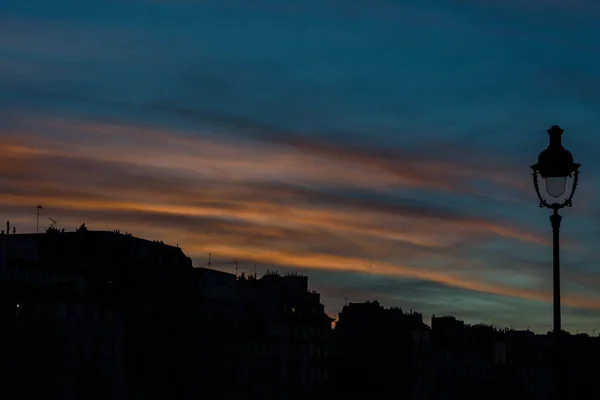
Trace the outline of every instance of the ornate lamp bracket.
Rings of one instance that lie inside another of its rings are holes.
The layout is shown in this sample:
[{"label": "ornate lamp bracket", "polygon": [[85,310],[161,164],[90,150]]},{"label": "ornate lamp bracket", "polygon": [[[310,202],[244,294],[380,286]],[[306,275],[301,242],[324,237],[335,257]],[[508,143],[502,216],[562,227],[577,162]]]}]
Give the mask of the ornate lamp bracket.
[{"label": "ornate lamp bracket", "polygon": [[539,200],[539,207],[542,208],[546,207],[551,209],[556,210],[566,207],[572,207],[572,199],[575,193],[578,183],[578,178],[579,172],[577,169],[568,176],[573,179],[572,188],[568,198],[561,203],[548,203],[546,199],[543,198],[540,192],[538,179],[539,173],[538,164],[536,164],[531,167],[533,170],[532,174],[534,187]]}]

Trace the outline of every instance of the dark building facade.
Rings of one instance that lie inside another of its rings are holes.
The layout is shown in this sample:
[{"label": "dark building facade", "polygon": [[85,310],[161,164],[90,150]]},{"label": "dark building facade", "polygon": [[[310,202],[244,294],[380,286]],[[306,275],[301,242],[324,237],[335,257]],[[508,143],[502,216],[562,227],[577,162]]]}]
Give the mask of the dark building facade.
[{"label": "dark building facade", "polygon": [[[432,316],[430,327],[424,324],[422,314],[383,307],[377,302],[351,303],[341,311],[334,331],[318,292],[309,290],[308,277],[296,274],[240,277],[208,268],[195,268],[180,248],[115,232],[88,231],[83,225],[77,232],[60,232],[51,228],[44,234],[0,234],[0,399],[208,399],[212,400],[399,399],[423,400],[486,399],[543,400],[552,396],[552,336],[525,331],[501,330],[485,325],[468,325],[452,316]],[[563,347],[563,382],[570,399],[600,398],[600,337],[563,333],[561,340]]]},{"label": "dark building facade", "polygon": [[189,329],[191,340],[188,341],[188,350],[193,356],[193,360],[185,366],[194,373],[190,380],[192,386],[190,393],[196,395],[191,398],[230,399],[236,399],[244,393],[241,364],[243,352],[239,311],[240,305],[239,298],[236,288],[236,279],[235,275],[207,268],[194,268],[191,281],[195,286],[191,297],[188,301],[193,311],[193,315]]},{"label": "dark building facade", "polygon": [[487,398],[491,399],[502,398],[505,385],[505,377],[507,362],[507,350],[503,338],[503,333],[490,326],[484,325],[478,325],[470,326],[452,316],[433,317],[431,321],[432,333],[433,365],[429,379],[433,385],[433,389],[430,399],[474,399]]},{"label": "dark building facade", "polygon": [[51,229],[45,234],[0,235],[0,305],[6,358],[2,356],[3,370],[9,371],[8,385],[4,387],[7,397],[14,393],[19,398],[96,399],[125,399],[140,397],[151,387],[155,394],[173,389],[177,377],[171,376],[165,365],[176,361],[179,332],[174,328],[181,319],[178,310],[177,286],[173,271],[192,270],[191,260],[178,248],[113,232],[93,232],[83,228],[76,232],[61,232]]},{"label": "dark building facade", "polygon": [[84,226],[76,232],[61,232],[50,228],[46,234],[0,234],[0,274],[1,370],[6,371],[1,398],[90,399],[320,399],[326,395],[331,325],[332,319],[326,315],[318,293],[308,290],[308,278],[297,275],[283,276],[268,274],[260,279],[238,279],[235,275],[205,268],[193,268],[191,261],[180,248],[115,232],[88,231]]},{"label": "dark building facade", "polygon": [[366,398],[389,399],[404,398],[408,399],[419,398],[429,389],[423,373],[427,367],[430,350],[429,327],[423,323],[421,313],[405,313],[399,308],[386,309],[375,301],[363,303],[351,303],[343,308],[335,327],[335,358],[330,397],[336,399],[362,399]]},{"label": "dark building facade", "polygon": [[308,277],[294,274],[282,276],[275,273],[268,273],[261,278],[252,277],[238,280],[238,288],[242,306],[241,312],[245,343],[244,375],[250,379],[243,384],[248,389],[244,398],[259,399],[324,399],[327,395],[329,372],[329,362],[331,339],[331,324],[333,320],[325,312],[318,293],[308,290]]}]

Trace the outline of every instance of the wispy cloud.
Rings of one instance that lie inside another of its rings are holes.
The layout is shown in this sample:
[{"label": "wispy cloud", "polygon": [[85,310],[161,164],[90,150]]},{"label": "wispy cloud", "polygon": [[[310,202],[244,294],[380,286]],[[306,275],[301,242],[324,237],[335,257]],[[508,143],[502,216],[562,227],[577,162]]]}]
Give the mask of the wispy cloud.
[{"label": "wispy cloud", "polygon": [[[434,204],[418,197],[393,196],[394,191],[425,189],[441,192],[464,191],[468,186],[459,183],[471,174],[476,176],[480,171],[445,160],[439,163],[416,159],[409,154],[394,156],[383,151],[378,158],[376,150],[344,149],[335,150],[317,142],[299,142],[292,140],[272,140],[267,144],[254,140],[206,134],[193,136],[179,132],[133,126],[111,125],[89,122],[30,118],[29,124],[13,131],[4,131],[0,143],[3,156],[0,160],[0,202],[5,212],[16,214],[18,223],[31,227],[33,220],[24,215],[34,204],[43,203],[48,211],[60,214],[62,223],[76,225],[78,219],[92,222],[92,227],[131,230],[143,236],[162,235],[175,241],[196,257],[208,251],[224,257],[247,259],[296,268],[366,273],[390,277],[419,279],[465,290],[540,301],[548,300],[548,293],[537,289],[487,281],[483,267],[463,259],[468,248],[492,240],[513,240],[534,245],[547,245],[546,241],[524,227]],[[566,304],[587,308],[600,308],[600,299],[569,296]],[[356,191],[377,193],[377,197],[361,198]],[[462,171],[456,175],[444,173],[452,169]]]}]

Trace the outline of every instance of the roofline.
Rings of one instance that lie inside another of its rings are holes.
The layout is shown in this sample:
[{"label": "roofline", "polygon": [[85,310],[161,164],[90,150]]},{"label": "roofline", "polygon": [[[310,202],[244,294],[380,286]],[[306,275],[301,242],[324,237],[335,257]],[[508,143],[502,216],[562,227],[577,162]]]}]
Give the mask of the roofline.
[{"label": "roofline", "polygon": [[[89,230],[84,233],[101,234],[109,234],[122,236],[131,238],[136,240],[143,241],[150,243],[159,243],[166,246],[183,251],[182,248],[177,245],[168,244],[163,242],[158,241],[140,237],[131,234],[125,233],[119,231],[101,230]],[[37,233],[32,232],[30,233],[23,233],[9,234],[4,236],[10,237],[14,236],[21,237],[43,237],[49,234],[47,232],[43,232]],[[71,231],[67,231],[63,232],[59,232],[58,234],[63,235],[73,235],[78,234],[83,232]]]}]

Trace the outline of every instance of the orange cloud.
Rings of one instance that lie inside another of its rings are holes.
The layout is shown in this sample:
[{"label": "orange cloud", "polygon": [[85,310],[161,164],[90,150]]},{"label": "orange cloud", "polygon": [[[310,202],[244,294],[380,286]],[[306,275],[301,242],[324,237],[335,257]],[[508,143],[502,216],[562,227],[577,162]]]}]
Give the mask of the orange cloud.
[{"label": "orange cloud", "polygon": [[[157,182],[158,187],[139,188],[139,184],[143,185],[144,176],[139,176],[137,182],[126,182],[133,186],[113,188],[109,184],[101,188],[100,197],[80,198],[74,199],[72,194],[56,192],[55,196],[50,195],[49,185],[56,187],[65,186],[64,179],[75,179],[74,186],[85,186],[89,174],[70,170],[86,163],[78,156],[72,156],[78,152],[38,149],[22,146],[0,146],[0,150],[4,151],[3,171],[28,175],[30,181],[41,175],[45,178],[39,184],[40,194],[44,193],[46,203],[59,207],[117,210],[142,210],[201,216],[217,216],[225,218],[234,218],[264,224],[315,225],[321,228],[377,237],[384,239],[405,241],[424,246],[438,246],[452,242],[453,238],[465,235],[475,236],[489,234],[540,244],[547,244],[546,240],[521,230],[480,219],[449,216],[429,215],[427,210],[423,211],[390,207],[382,208],[375,204],[370,210],[368,204],[360,204],[357,208],[351,201],[347,204],[340,199],[340,203],[324,207],[306,203],[299,205],[293,202],[319,199],[295,198],[299,192],[281,191],[270,198],[267,190],[255,190],[246,183],[234,181],[230,186],[211,187],[208,191],[179,189],[172,191],[164,190],[168,182]],[[12,204],[37,201],[24,195],[4,195],[3,201]],[[52,163],[59,158],[75,161],[64,168]],[[120,163],[113,157],[95,158],[102,163]],[[140,158],[131,158],[120,168],[127,169],[129,164],[141,163]],[[366,213],[356,213],[357,209],[366,209]],[[116,200],[125,196],[133,200]],[[194,197],[202,198],[202,205]],[[200,183],[188,180],[187,184]],[[97,191],[98,187],[86,188]],[[148,163],[153,169],[158,166]],[[105,200],[108,195],[113,201]],[[153,171],[146,171],[149,176]],[[207,162],[208,168],[213,164]]]},{"label": "orange cloud", "polygon": [[[539,301],[549,301],[552,293],[541,291],[518,288],[497,284],[454,277],[450,274],[416,269],[408,266],[379,262],[374,266],[369,265],[364,260],[340,256],[335,256],[324,254],[296,254],[269,249],[246,249],[238,246],[234,247],[213,243],[209,247],[214,254],[225,255],[234,258],[247,259],[251,258],[258,262],[308,268],[325,268],[340,271],[371,273],[385,276],[403,278],[414,278],[431,281],[454,287],[486,293]],[[569,306],[594,309],[600,309],[600,299],[587,298],[575,295],[566,297],[563,302]],[[188,243],[187,247],[194,249],[193,243]]]},{"label": "orange cloud", "polygon": [[[395,162],[385,155],[379,159],[369,152],[336,152],[332,149],[285,143],[257,143],[247,140],[203,134],[193,137],[178,133],[145,128],[62,121],[36,121],[41,126],[25,131],[5,132],[0,142],[0,206],[17,214],[16,221],[31,228],[34,220],[26,209],[41,203],[45,208],[61,214],[60,221],[77,225],[83,218],[92,228],[128,230],[141,236],[159,238],[183,245],[192,256],[210,251],[228,257],[253,258],[260,262],[310,268],[366,272],[385,276],[418,278],[470,290],[547,301],[547,293],[485,282],[483,278],[466,279],[458,273],[463,268],[481,268],[465,261],[456,249],[497,237],[544,245],[548,242],[520,227],[439,208],[422,203],[399,201],[393,205],[375,200],[362,201],[329,192],[327,187],[369,190],[429,188],[444,191],[463,190],[462,176],[479,176],[478,172],[444,162],[409,160]],[[580,307],[600,308],[600,301],[571,296],[566,303]],[[456,264],[452,270],[424,267],[422,261],[439,259]]]}]

